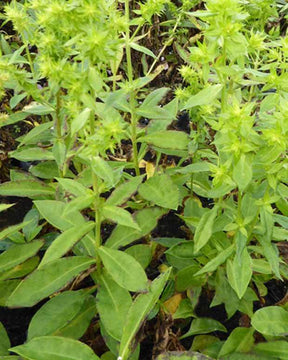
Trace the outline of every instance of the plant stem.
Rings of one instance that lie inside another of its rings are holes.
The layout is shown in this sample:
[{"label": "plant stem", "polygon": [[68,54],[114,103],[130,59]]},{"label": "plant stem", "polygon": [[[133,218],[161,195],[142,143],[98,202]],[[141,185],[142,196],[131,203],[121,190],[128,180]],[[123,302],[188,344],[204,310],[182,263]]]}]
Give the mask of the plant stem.
[{"label": "plant stem", "polygon": [[180,14],[177,19],[175,24],[172,30],[171,34],[168,39],[165,43],[163,47],[153,62],[148,71],[146,75],[147,76],[152,72],[156,64],[159,60],[162,55],[167,47],[168,46],[169,46],[171,42],[174,37],[175,31],[176,31],[178,26],[181,19],[181,14]]},{"label": "plant stem", "polygon": [[61,104],[61,95],[60,90],[59,90],[56,95],[56,131],[57,139],[60,139],[62,137],[61,124],[60,114]]},{"label": "plant stem", "polygon": [[31,56],[28,45],[27,43],[25,48],[26,50],[26,54],[28,58],[30,69],[33,76],[33,78],[35,78],[35,74],[33,66],[33,64]]},{"label": "plant stem", "polygon": [[[136,175],[136,177],[140,175],[139,163],[138,159],[137,138],[137,122],[138,118],[135,111],[136,107],[136,95],[133,88],[130,92],[130,96],[131,118],[131,137],[133,152],[133,159]],[[129,83],[132,88],[133,81],[133,71],[131,54],[130,39],[130,31],[129,24],[130,20],[129,9],[129,0],[125,0],[125,16],[127,25],[126,29],[125,44],[127,64],[127,74]]]},{"label": "plant stem", "polygon": [[[101,213],[99,209],[99,199],[100,201],[99,192],[98,179],[96,175],[93,172],[93,189],[95,194],[96,194],[94,206],[95,208],[95,242],[96,252],[101,245]],[[101,260],[98,254],[98,252],[96,256],[96,261],[97,273],[100,274],[101,270]]]}]

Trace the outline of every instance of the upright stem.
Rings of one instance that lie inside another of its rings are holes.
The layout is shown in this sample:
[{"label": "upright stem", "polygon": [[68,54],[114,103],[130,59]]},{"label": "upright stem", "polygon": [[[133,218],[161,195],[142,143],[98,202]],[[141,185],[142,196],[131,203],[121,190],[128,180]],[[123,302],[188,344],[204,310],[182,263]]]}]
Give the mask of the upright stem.
[{"label": "upright stem", "polygon": [[130,20],[129,7],[129,0],[125,0],[125,13],[126,27],[125,46],[126,51],[127,67],[127,72],[129,83],[132,83],[133,79],[133,71],[131,55],[130,38],[130,29],[129,24]]},{"label": "upright stem", "polygon": [[61,106],[61,95],[60,91],[62,90],[58,90],[57,94],[56,95],[56,131],[57,139],[60,139],[62,137],[61,124],[60,112]]},{"label": "upright stem", "polygon": [[[99,209],[99,199],[100,201],[99,195],[99,191],[98,180],[97,176],[93,173],[93,188],[94,192],[96,195],[94,207],[95,207],[95,243],[96,251],[101,245],[101,213]],[[100,274],[101,270],[101,260],[97,252],[96,259],[97,273]]]},{"label": "upright stem", "polygon": [[[131,118],[131,137],[133,152],[133,159],[136,175],[136,176],[140,175],[139,163],[138,159],[137,138],[137,122],[138,118],[136,114],[136,97],[133,88],[130,92],[130,96]],[[129,83],[132,87],[133,79],[133,70],[131,54],[130,39],[130,31],[129,24],[130,20],[129,9],[129,0],[125,0],[125,16],[127,25],[126,29],[125,44],[126,51],[127,69],[127,74]]]},{"label": "upright stem", "polygon": [[26,50],[26,54],[28,58],[30,69],[33,76],[33,78],[35,78],[35,74],[32,60],[28,45],[27,43],[25,48]]},{"label": "upright stem", "polygon": [[159,60],[162,55],[167,47],[168,46],[169,46],[174,36],[175,32],[176,31],[178,26],[181,19],[181,15],[179,15],[173,28],[171,34],[161,50],[153,62],[148,71],[146,75],[147,76],[151,73],[154,68],[156,64]]}]

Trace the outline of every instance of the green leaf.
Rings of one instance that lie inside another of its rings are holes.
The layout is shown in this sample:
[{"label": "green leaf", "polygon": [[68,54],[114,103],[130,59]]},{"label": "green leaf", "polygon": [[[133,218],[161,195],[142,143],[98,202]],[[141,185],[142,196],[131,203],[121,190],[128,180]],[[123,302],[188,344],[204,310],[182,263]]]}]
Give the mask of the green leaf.
[{"label": "green leaf", "polygon": [[20,161],[26,162],[33,161],[54,160],[54,156],[52,152],[52,151],[42,148],[38,147],[34,147],[32,148],[28,148],[16,150],[9,153],[9,156],[14,158]]},{"label": "green leaf", "polygon": [[145,99],[139,108],[140,109],[143,107],[153,107],[157,105],[167,93],[170,89],[171,88],[168,88],[162,87],[151,92]]},{"label": "green leaf", "polygon": [[253,338],[254,328],[249,328],[240,327],[233,329],[233,330],[226,341],[222,347],[218,356],[220,357],[229,354],[237,352],[246,352],[250,351],[254,343],[254,336]]},{"label": "green leaf", "polygon": [[26,244],[16,245],[11,246],[10,248],[0,255],[0,273],[8,270],[19,264],[23,263],[26,260],[35,255],[44,244],[44,240],[36,240],[34,241]]},{"label": "green leaf", "polygon": [[0,241],[6,238],[20,230],[26,225],[30,223],[30,221],[26,221],[19,224],[13,225],[5,229],[0,232]]},{"label": "green leaf", "polygon": [[218,207],[214,205],[213,209],[209,210],[209,211],[204,213],[201,218],[195,232],[194,238],[195,248],[195,253],[198,253],[202,247],[206,245],[206,244],[209,240],[213,232],[213,227],[215,219],[217,215]]},{"label": "green leaf", "polygon": [[[255,346],[253,350],[257,353],[263,355],[268,357],[264,359],[279,360],[277,359],[283,360],[287,360],[288,358],[288,342],[283,340],[278,340],[280,341],[270,341],[266,343],[260,343]],[[261,359],[258,360],[262,360],[262,356]]]},{"label": "green leaf", "polygon": [[252,168],[248,161],[246,156],[242,154],[239,161],[237,163],[234,167],[233,170],[233,179],[237,185],[240,191],[243,192],[251,181],[252,179]]},{"label": "green leaf", "polygon": [[139,138],[138,141],[141,142],[148,143],[148,144],[163,148],[175,150],[187,150],[188,148],[189,139],[187,134],[183,132],[179,131],[167,130],[163,130],[165,131],[160,131],[154,132],[150,134]]},{"label": "green leaf", "polygon": [[159,355],[156,359],[157,360],[214,360],[209,356],[205,355],[198,352],[190,351],[168,351],[170,352],[165,352]]},{"label": "green leaf", "polygon": [[182,242],[177,244],[174,246],[168,249],[165,253],[168,263],[172,266],[178,269],[182,269],[189,266],[193,265],[193,260],[195,259],[194,248],[194,242],[185,240],[182,239]]},{"label": "green leaf", "polygon": [[59,229],[63,231],[75,226],[75,222],[77,224],[85,222],[85,221],[79,212],[70,213],[64,217],[65,203],[59,201],[51,200],[39,200],[34,202],[39,212],[50,224]]},{"label": "green leaf", "polygon": [[76,196],[84,196],[88,194],[86,187],[81,184],[75,180],[74,179],[60,178],[56,178],[56,179],[63,189],[68,192]]},{"label": "green leaf", "polygon": [[78,360],[100,360],[98,356],[97,357],[90,347],[79,341],[67,338],[62,337],[50,336],[44,336],[42,337],[35,338],[28,342],[23,345],[17,346],[10,349],[11,351],[31,360],[57,360]]},{"label": "green leaf", "polygon": [[265,335],[278,336],[288,336],[288,311],[278,306],[269,306],[263,308],[256,311],[251,320],[251,324],[257,331]]},{"label": "green leaf", "polygon": [[119,355],[123,360],[127,360],[128,357],[131,350],[131,347],[133,340],[146,317],[154,307],[160,296],[170,275],[171,268],[162,274],[152,282],[149,292],[145,294],[141,294],[137,296],[129,310],[126,320],[120,344]]},{"label": "green leaf", "polygon": [[4,307],[6,306],[6,302],[8,298],[10,295],[18,285],[20,282],[20,280],[16,279],[12,279],[14,280],[10,280],[0,281],[0,306]]},{"label": "green leaf", "polygon": [[0,357],[2,360],[2,356],[9,355],[9,350],[8,350],[10,347],[11,346],[9,338],[5,329],[2,323],[0,321]]},{"label": "green leaf", "polygon": [[127,315],[129,309],[132,303],[132,300],[129,291],[118,285],[108,274],[105,273],[100,276],[99,282],[100,286],[97,292],[97,308],[102,322],[107,332],[115,339],[120,341]]},{"label": "green leaf", "polygon": [[140,175],[142,176],[137,176],[126,182],[118,186],[117,187],[112,193],[106,201],[105,205],[115,205],[113,206],[121,205],[125,202],[136,192],[144,177],[144,175]]},{"label": "green leaf", "polygon": [[19,284],[9,297],[6,304],[9,307],[29,307],[34,305],[46,297],[52,294],[60,289],[64,286],[81,272],[89,268],[96,261],[87,257],[76,256],[78,257],[68,257],[50,262],[41,268],[34,271],[33,273],[23,280]]},{"label": "green leaf", "polygon": [[117,284],[130,291],[145,291],[147,288],[148,280],[146,276],[145,272],[139,263],[131,256],[121,251],[116,250],[109,248],[105,246],[101,246],[98,250],[98,254],[103,262],[104,266],[109,274]]},{"label": "green leaf", "polygon": [[250,282],[252,276],[251,259],[248,252],[246,248],[244,248],[240,257],[240,260],[236,255],[233,261],[229,260],[227,262],[227,274],[229,282],[231,286],[235,291],[240,300],[244,295]]},{"label": "green leaf", "polygon": [[15,205],[16,204],[2,204],[4,203],[0,204],[0,212],[2,212]]},{"label": "green leaf", "polygon": [[95,226],[95,222],[87,222],[80,226],[75,226],[65,231],[54,240],[47,250],[39,266],[40,269],[46,264],[61,257],[67,253],[82,237],[92,230]]},{"label": "green leaf", "polygon": [[192,288],[203,285],[204,282],[205,284],[205,278],[202,274],[202,276],[198,276],[196,277],[195,275],[199,269],[199,265],[195,265],[191,265],[184,268],[178,271],[175,280],[175,287],[176,291],[181,292],[183,292],[190,288]]},{"label": "green leaf", "polygon": [[226,259],[230,257],[230,256],[234,251],[234,245],[231,245],[226,249],[220,252],[215,258],[210,261],[200,270],[196,273],[195,272],[195,276],[206,273],[207,272],[211,272],[215,271],[218,267],[226,261]]},{"label": "green leaf", "polygon": [[87,108],[85,108],[77,117],[72,120],[70,128],[71,132],[71,136],[75,135],[76,133],[84,127],[89,118],[91,111],[91,109]]},{"label": "green leaf", "polygon": [[0,185],[0,195],[3,196],[11,196],[28,197],[49,196],[54,195],[55,191],[54,189],[39,181],[25,180],[21,180],[17,181],[14,181],[6,182]]},{"label": "green leaf", "polygon": [[48,105],[41,104],[36,102],[32,102],[28,105],[27,105],[23,108],[23,112],[36,115],[45,115],[50,114],[56,110],[52,107]]},{"label": "green leaf", "polygon": [[36,177],[37,177],[45,179],[54,179],[54,178],[59,176],[59,170],[57,165],[55,161],[44,161],[46,162],[41,162],[36,165],[32,165],[29,169],[29,172]]},{"label": "green leaf", "polygon": [[20,264],[9,270],[4,272],[5,273],[0,274],[0,280],[5,280],[12,279],[21,278],[32,272],[38,265],[40,260],[38,255],[33,257]]},{"label": "green leaf", "polygon": [[150,245],[141,244],[137,244],[137,245],[132,246],[125,250],[126,253],[132,256],[140,263],[144,270],[148,265],[149,265],[152,259],[152,249]]},{"label": "green leaf", "polygon": [[46,142],[52,140],[53,136],[52,137],[52,132],[50,129],[53,125],[54,121],[49,121],[51,122],[44,123],[39,125],[35,127],[27,134],[16,139],[22,144],[20,145],[27,144],[25,145],[32,144],[36,144],[39,142]]},{"label": "green leaf", "polygon": [[135,50],[145,54],[155,59],[156,59],[156,57],[153,53],[152,51],[145,47],[133,42],[130,42],[130,46]]},{"label": "green leaf", "polygon": [[189,98],[189,99],[186,104],[181,110],[182,111],[186,109],[189,109],[196,106],[210,105],[217,98],[221,91],[223,87],[223,85],[218,84],[216,85],[212,85],[202,90],[195,95]]},{"label": "green leaf", "polygon": [[105,184],[110,188],[114,186],[115,184],[113,169],[109,166],[108,162],[98,156],[94,156],[92,159],[91,163],[92,171],[103,180],[104,180]]},{"label": "green leaf", "polygon": [[66,204],[63,216],[67,216],[67,215],[76,211],[81,211],[84,209],[89,208],[94,202],[95,204],[95,194],[91,194],[93,195],[86,195],[77,197],[70,201],[68,202],[70,203]]},{"label": "green leaf", "polygon": [[93,296],[84,297],[84,301],[82,301],[82,307],[75,317],[65,326],[55,332],[55,336],[62,336],[75,339],[79,339],[84,335],[88,328],[91,323],[91,321],[95,316],[97,312],[95,297]]},{"label": "green leaf", "polygon": [[104,205],[104,206],[101,211],[104,218],[111,220],[121,225],[123,225],[127,227],[131,227],[137,230],[141,230],[140,229],[138,225],[134,220],[132,216],[129,212],[125,210],[120,207],[107,205]]},{"label": "green leaf", "polygon": [[140,231],[126,226],[121,225],[117,225],[110,236],[106,241],[105,246],[116,249],[122,246],[125,246],[138,239],[148,234],[156,227],[157,223],[159,217],[163,215],[163,210],[155,207],[156,208],[146,208],[135,213],[135,218],[141,230]]},{"label": "green leaf", "polygon": [[210,163],[206,162],[201,162],[197,163],[194,163],[179,169],[177,169],[177,173],[185,174],[189,174],[205,172],[209,172],[210,170]]},{"label": "green leaf", "polygon": [[28,114],[21,111],[13,113],[12,114],[8,116],[8,118],[3,121],[0,122],[0,128],[1,128],[8,125],[14,124],[25,119],[28,115]]},{"label": "green leaf", "polygon": [[165,175],[156,175],[147,180],[146,182],[140,185],[139,189],[139,193],[144,199],[152,202],[164,208],[173,209],[177,210],[179,202],[179,190],[177,186],[173,182],[169,176],[164,174]]},{"label": "green leaf", "polygon": [[65,140],[61,138],[59,139],[55,139],[54,142],[52,149],[52,152],[55,160],[60,170],[63,170],[64,165],[66,157],[66,146],[64,141]]},{"label": "green leaf", "polygon": [[[27,341],[29,341],[36,337],[51,335],[59,335],[63,336],[61,333],[66,327],[71,325],[75,319],[81,315],[82,309],[84,312],[83,304],[87,305],[87,299],[92,297],[94,304],[94,314],[96,310],[95,298],[86,294],[82,291],[66,291],[52,298],[39,309],[33,317],[29,325]],[[89,324],[86,323],[81,327],[80,338],[82,333],[84,333]],[[76,327],[80,327],[78,323]]]},{"label": "green leaf", "polygon": [[190,328],[187,333],[180,337],[180,339],[188,338],[187,337],[199,334],[205,334],[217,331],[227,332],[226,328],[219,322],[213,319],[209,318],[197,318],[192,321]]}]

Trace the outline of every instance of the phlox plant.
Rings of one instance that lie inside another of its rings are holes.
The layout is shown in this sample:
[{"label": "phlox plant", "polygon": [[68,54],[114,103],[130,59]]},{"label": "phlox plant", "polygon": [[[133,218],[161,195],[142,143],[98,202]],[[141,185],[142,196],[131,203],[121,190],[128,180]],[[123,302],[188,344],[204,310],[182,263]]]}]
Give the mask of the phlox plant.
[{"label": "phlox plant", "polygon": [[[0,324],[0,357],[13,359],[15,353],[24,359],[47,360],[56,355],[64,359],[141,359],[141,337],[145,336],[144,325],[148,321],[162,324],[169,334],[164,348],[154,343],[153,356],[158,359],[244,359],[287,359],[287,307],[284,300],[274,306],[265,306],[268,281],[287,281],[287,259],[281,256],[281,248],[286,245],[288,231],[287,122],[287,38],[278,24],[287,14],[283,1],[195,0],[176,1],[54,0],[14,0],[4,6],[3,23],[13,25],[14,36],[1,34],[0,83],[2,100],[8,98],[0,119],[1,128],[25,121],[32,129],[17,139],[17,148],[9,153],[9,157],[30,164],[27,172],[11,170],[11,180],[0,185],[0,196],[31,197],[33,206],[21,223],[6,228],[0,232],[0,238],[6,249],[0,256],[0,306],[31,307],[43,300],[47,300],[30,321],[26,343],[11,348],[5,328]],[[226,324],[212,318],[197,315],[199,298],[208,293],[210,307],[223,304],[228,320],[239,315],[239,324],[227,334]],[[186,238],[152,237],[160,218],[173,213],[182,220]],[[88,328],[101,335],[108,350],[97,355],[82,339]],[[177,117],[184,113],[189,120],[184,132],[177,127]],[[180,80],[170,85],[164,77],[172,70]],[[172,328],[167,319],[179,328],[172,347]],[[168,352],[182,347],[189,342],[189,351]],[[166,157],[173,157],[172,167],[165,163]],[[6,211],[11,205],[1,204],[0,211]],[[154,161],[146,161],[152,153]],[[153,41],[155,30],[159,36]]]}]

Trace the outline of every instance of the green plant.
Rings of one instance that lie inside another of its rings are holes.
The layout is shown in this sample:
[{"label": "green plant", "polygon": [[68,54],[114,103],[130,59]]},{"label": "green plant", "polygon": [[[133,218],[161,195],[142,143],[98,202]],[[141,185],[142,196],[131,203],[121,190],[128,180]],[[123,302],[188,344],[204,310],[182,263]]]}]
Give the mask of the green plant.
[{"label": "green plant", "polygon": [[[64,359],[98,359],[92,350],[79,341],[97,313],[100,319],[95,326],[105,340],[111,359],[137,359],[139,355],[139,333],[146,319],[172,316],[175,321],[194,318],[179,340],[194,336],[191,350],[219,359],[264,355],[286,359],[287,311],[285,306],[268,306],[254,312],[253,304],[260,303],[267,292],[265,284],[269,279],[287,279],[287,265],[279,255],[277,244],[287,240],[287,128],[285,120],[287,109],[286,38],[281,36],[277,27],[266,28],[267,22],[278,18],[276,2],[259,2],[231,0],[185,1],[179,6],[168,0],[139,3],[130,2],[77,0],[59,1],[30,0],[23,2],[13,1],[5,7],[5,18],[12,23],[22,43],[10,43],[3,35],[1,39],[0,78],[3,98],[7,89],[14,90],[1,120],[1,127],[27,119],[33,126],[32,130],[17,139],[19,145],[9,156],[20,161],[32,163],[28,172],[11,171],[11,181],[0,185],[0,195],[30,197],[34,204],[21,223],[1,230],[0,239],[5,241],[7,249],[0,257],[0,306],[29,307],[50,296],[33,318],[28,329],[27,343],[11,350],[27,359],[52,359],[56,351]],[[227,332],[225,326],[213,318],[197,317],[195,308],[203,291],[213,295],[212,307],[223,303],[229,319],[238,311],[251,319],[251,326],[234,328],[225,342],[209,334],[218,331]],[[159,219],[173,209],[186,224],[187,239],[150,237]],[[185,83],[172,91],[168,84],[154,85],[170,65],[158,63],[172,44],[183,64],[178,70]],[[161,43],[157,52],[147,46],[153,18],[169,31],[160,31]],[[161,274],[151,282],[144,271],[164,248],[166,261],[160,268]],[[190,115],[189,134],[172,127],[180,110]],[[5,330],[1,326],[0,355],[9,356],[9,342]],[[269,343],[255,344],[254,331],[260,332]],[[103,242],[104,226],[111,223],[117,224]],[[155,164],[149,164],[143,160],[149,151],[155,154]],[[165,156],[175,157],[175,166],[165,167]],[[143,128],[138,125],[141,118],[150,119],[149,125]],[[137,56],[141,58],[141,70],[132,67]],[[91,286],[83,287],[81,281],[86,278],[92,280]],[[257,19],[259,11],[268,15],[264,22]],[[196,4],[206,9],[192,11]],[[123,149],[123,142],[129,143],[129,151]],[[187,40],[190,28],[195,33]],[[144,162],[147,171],[139,171]],[[43,252],[40,258],[37,254],[41,248]]]}]

